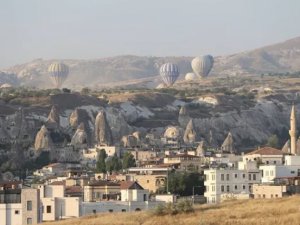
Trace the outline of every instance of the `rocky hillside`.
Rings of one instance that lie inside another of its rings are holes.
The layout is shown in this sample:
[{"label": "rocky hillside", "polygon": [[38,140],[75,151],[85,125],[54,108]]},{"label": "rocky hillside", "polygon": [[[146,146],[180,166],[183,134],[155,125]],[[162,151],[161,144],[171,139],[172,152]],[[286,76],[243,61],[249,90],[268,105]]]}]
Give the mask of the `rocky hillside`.
[{"label": "rocky hillside", "polygon": [[[86,86],[95,87],[105,87],[119,85],[135,85],[142,82],[145,86],[154,87],[161,82],[158,76],[159,68],[165,62],[170,61],[178,64],[182,75],[180,79],[182,79],[184,74],[192,70],[190,64],[192,57],[157,57],[131,56],[127,55],[108,58],[89,60],[63,60],[70,68],[70,74],[64,86],[74,89]],[[266,73],[280,73],[300,71],[300,37],[285,42],[257,49],[252,51],[248,51],[227,56],[216,56],[214,68],[211,73],[212,76],[243,75],[252,75]],[[0,73],[0,83],[10,83],[14,85],[22,84],[30,86],[37,86],[41,88],[51,87],[47,71],[48,66],[57,60],[48,60],[38,59],[31,62],[14,66],[10,68],[2,69],[5,73]],[[13,76],[7,80],[6,76]]]}]

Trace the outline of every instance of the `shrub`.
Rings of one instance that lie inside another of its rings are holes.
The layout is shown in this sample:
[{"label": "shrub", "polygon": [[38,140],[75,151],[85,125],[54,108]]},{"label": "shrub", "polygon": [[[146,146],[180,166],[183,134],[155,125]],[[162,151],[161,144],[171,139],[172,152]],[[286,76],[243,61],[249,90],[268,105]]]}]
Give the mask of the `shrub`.
[{"label": "shrub", "polygon": [[176,207],[176,205],[172,204],[174,203],[169,202],[165,205],[164,210],[165,214],[171,215],[175,215],[179,212],[178,211]]},{"label": "shrub", "polygon": [[189,213],[194,212],[194,210],[192,202],[188,200],[184,200],[180,201],[176,204],[174,204],[170,202],[165,204],[166,205],[160,204],[153,210],[153,215],[159,216],[168,215],[175,215],[179,213]]},{"label": "shrub", "polygon": [[160,204],[156,206],[153,211],[153,214],[157,216],[161,216],[165,214],[165,209],[164,211],[165,207],[163,204]]},{"label": "shrub", "polygon": [[194,209],[191,201],[187,200],[181,200],[183,201],[179,201],[177,205],[177,209],[179,213],[189,213],[194,211]]}]

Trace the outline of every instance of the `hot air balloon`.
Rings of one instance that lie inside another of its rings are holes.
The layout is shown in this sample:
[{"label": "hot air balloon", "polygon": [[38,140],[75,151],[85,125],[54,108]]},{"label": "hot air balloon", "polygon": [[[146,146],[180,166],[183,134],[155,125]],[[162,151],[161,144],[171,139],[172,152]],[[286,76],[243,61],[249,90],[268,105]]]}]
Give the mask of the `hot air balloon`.
[{"label": "hot air balloon", "polygon": [[167,85],[165,86],[172,86],[175,82],[177,79],[179,75],[179,70],[176,64],[170,63],[164,63],[160,68],[160,74],[164,83]]},{"label": "hot air balloon", "polygon": [[210,72],[213,66],[214,60],[212,56],[210,55],[205,55],[201,57],[197,57],[192,60],[191,65],[194,72],[200,77],[204,77],[208,76],[209,72]]},{"label": "hot air balloon", "polygon": [[196,74],[194,73],[187,73],[185,76],[185,80],[188,81],[196,80],[198,78]]},{"label": "hot air balloon", "polygon": [[69,70],[68,66],[62,63],[54,63],[49,66],[48,71],[50,75],[50,77],[56,88],[60,88],[63,83],[66,79],[68,75],[69,71]]}]

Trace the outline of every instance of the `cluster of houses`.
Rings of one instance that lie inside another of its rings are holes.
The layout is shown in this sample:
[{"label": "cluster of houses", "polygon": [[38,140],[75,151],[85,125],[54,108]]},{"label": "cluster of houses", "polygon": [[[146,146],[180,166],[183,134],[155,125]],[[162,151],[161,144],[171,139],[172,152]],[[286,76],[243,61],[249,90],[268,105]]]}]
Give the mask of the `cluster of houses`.
[{"label": "cluster of houses", "polygon": [[[168,202],[176,202],[178,197],[168,193],[161,196],[161,190],[165,190],[167,185],[170,171],[187,172],[196,172],[204,178],[203,187],[205,191],[201,193],[206,203],[213,204],[232,199],[267,198],[279,198],[300,192],[300,155],[298,150],[295,108],[293,106],[291,116],[291,126],[290,133],[291,139],[282,151],[271,147],[264,147],[256,149],[247,153],[237,154],[234,148],[232,135],[229,133],[222,146],[214,151],[207,149],[204,142],[195,142],[195,134],[192,121],[188,125],[184,137],[186,145],[179,147],[177,139],[179,132],[175,127],[167,128],[163,140],[167,147],[162,151],[139,149],[137,145],[133,148],[130,142],[139,143],[138,134],[123,140],[127,143],[121,148],[108,143],[111,138],[106,126],[105,114],[99,115],[99,119],[104,121],[98,135],[99,143],[93,148],[85,148],[78,150],[78,162],[55,162],[35,171],[23,181],[10,180],[0,182],[0,224],[13,225],[35,224],[44,221],[53,221],[70,218],[74,218],[101,212],[125,212],[147,210]],[[124,152],[125,145],[125,150],[133,155],[137,166],[111,174],[95,172],[96,164],[101,150],[105,150],[108,157],[121,156]],[[190,198],[195,201],[195,195]],[[105,141],[109,144],[100,144]]]}]

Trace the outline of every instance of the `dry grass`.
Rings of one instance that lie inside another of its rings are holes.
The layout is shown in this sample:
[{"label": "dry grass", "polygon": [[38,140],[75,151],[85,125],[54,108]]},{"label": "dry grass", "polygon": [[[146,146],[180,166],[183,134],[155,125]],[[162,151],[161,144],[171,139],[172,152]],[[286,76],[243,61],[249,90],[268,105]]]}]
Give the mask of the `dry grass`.
[{"label": "dry grass", "polygon": [[187,214],[181,214],[173,216],[154,216],[149,212],[117,213],[108,213],[85,217],[79,219],[75,219],[52,223],[46,223],[43,225],[126,225],[206,225],[254,225],[300,225],[300,196],[296,196],[282,199],[262,200],[244,200],[227,202],[219,205],[209,206],[210,205],[196,206],[195,213]]}]

